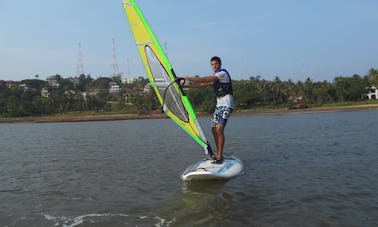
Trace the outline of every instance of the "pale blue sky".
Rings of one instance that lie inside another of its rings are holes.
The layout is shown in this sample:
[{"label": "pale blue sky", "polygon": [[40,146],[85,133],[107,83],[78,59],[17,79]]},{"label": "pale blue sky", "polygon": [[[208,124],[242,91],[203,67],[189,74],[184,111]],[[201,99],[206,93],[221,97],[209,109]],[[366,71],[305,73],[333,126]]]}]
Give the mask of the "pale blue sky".
[{"label": "pale blue sky", "polygon": [[[209,59],[214,55],[221,56],[224,67],[228,69],[234,79],[247,79],[251,76],[260,76],[271,81],[277,75],[283,80],[303,81],[308,77],[315,81],[332,80],[337,76],[366,75],[370,68],[378,68],[378,0],[316,0],[311,1],[299,0],[195,0],[189,1],[167,0],[139,0],[138,3],[162,45],[167,44],[168,55],[175,70],[178,75],[207,75],[211,73]],[[112,75],[112,39],[115,38],[119,71],[126,75],[129,71],[132,76],[146,76],[136,50],[122,5],[122,0],[0,0],[0,80],[18,80],[33,78],[37,73],[42,80],[51,75],[59,74],[64,77],[76,76],[78,60],[78,43],[81,42],[84,73],[95,77]]]}]

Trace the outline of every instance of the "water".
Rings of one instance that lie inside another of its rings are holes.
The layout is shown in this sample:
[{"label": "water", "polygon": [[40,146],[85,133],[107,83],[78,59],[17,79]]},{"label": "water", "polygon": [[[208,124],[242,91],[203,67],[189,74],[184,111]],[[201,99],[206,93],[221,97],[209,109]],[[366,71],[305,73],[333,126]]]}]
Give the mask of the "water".
[{"label": "water", "polygon": [[[378,170],[377,109],[365,111],[276,115],[232,116],[226,130],[226,150],[243,160],[245,166],[243,175],[229,181],[185,183],[179,177],[186,167],[204,157],[202,149],[169,119],[100,122],[58,123],[36,124],[32,123],[0,124],[0,226],[226,226],[378,226]],[[202,117],[201,122],[206,134],[209,134],[210,117]]]}]

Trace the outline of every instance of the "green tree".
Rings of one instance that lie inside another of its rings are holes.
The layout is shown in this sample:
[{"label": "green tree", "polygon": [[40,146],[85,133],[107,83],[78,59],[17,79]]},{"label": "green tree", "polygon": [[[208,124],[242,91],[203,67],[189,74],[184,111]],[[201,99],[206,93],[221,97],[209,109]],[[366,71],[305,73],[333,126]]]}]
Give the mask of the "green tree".
[{"label": "green tree", "polygon": [[104,77],[100,77],[93,82],[93,86],[98,90],[108,90],[108,85],[111,80],[112,79]]},{"label": "green tree", "polygon": [[191,89],[186,92],[191,103],[196,111],[204,112],[208,112],[212,110],[214,107],[214,97],[212,89],[213,88],[207,87],[203,88],[197,89]]},{"label": "green tree", "polygon": [[[81,74],[79,77],[78,83],[76,87],[77,89],[78,90],[82,92],[89,91],[92,86],[93,80],[90,75],[85,76],[84,74]],[[107,85],[106,86],[107,88]]]},{"label": "green tree", "polygon": [[27,80],[22,80],[21,83],[26,84],[28,88],[32,89],[36,89],[36,90],[40,91],[42,88],[47,86],[47,82],[42,80],[36,79],[25,79]]},{"label": "green tree", "polygon": [[370,69],[367,76],[368,76],[369,82],[370,84],[368,85],[378,87],[378,70],[371,68],[373,69]]},{"label": "green tree", "polygon": [[273,99],[274,104],[282,104],[284,99],[283,92],[284,91],[283,84],[279,77],[277,76],[276,76],[273,81],[271,87]]},{"label": "green tree", "polygon": [[251,77],[250,80],[243,80],[241,81],[233,80],[233,91],[235,106],[239,108],[245,108],[251,106],[257,102],[258,102],[259,98],[256,82],[254,77]]}]

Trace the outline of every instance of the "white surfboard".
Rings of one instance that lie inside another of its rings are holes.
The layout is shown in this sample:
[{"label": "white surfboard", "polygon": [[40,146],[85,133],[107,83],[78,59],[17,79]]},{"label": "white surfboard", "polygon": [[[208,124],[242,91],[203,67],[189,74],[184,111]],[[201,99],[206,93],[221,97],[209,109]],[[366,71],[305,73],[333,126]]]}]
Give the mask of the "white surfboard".
[{"label": "white surfboard", "polygon": [[224,155],[223,164],[217,164],[211,163],[214,161],[209,158],[203,160],[189,166],[180,177],[185,181],[196,180],[202,180],[225,179],[229,179],[240,175],[243,169],[243,165],[242,161],[234,156],[230,155]]}]

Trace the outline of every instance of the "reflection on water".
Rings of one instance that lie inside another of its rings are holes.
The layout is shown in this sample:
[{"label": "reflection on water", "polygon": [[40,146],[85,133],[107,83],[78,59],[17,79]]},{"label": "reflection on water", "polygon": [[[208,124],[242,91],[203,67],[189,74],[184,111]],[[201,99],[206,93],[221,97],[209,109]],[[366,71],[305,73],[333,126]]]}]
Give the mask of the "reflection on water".
[{"label": "reflection on water", "polygon": [[180,226],[210,226],[214,225],[224,218],[225,213],[232,203],[232,195],[231,195],[223,190],[227,181],[223,180],[215,180],[211,181],[198,181],[184,182],[182,189],[182,197],[181,202],[174,206],[173,210],[168,211],[171,217],[173,213],[175,217],[175,225]]},{"label": "reflection on water", "polygon": [[211,194],[213,195],[218,193],[223,187],[227,182],[229,180],[212,180],[208,181],[184,181],[183,188],[183,193],[191,193],[196,194],[194,193],[207,194]]}]

